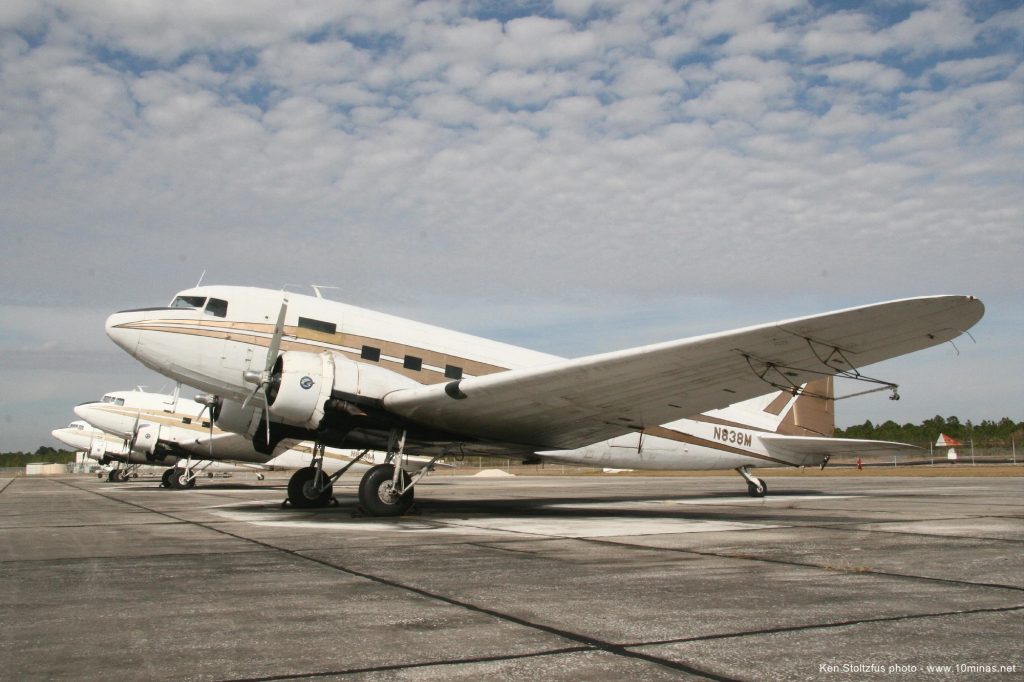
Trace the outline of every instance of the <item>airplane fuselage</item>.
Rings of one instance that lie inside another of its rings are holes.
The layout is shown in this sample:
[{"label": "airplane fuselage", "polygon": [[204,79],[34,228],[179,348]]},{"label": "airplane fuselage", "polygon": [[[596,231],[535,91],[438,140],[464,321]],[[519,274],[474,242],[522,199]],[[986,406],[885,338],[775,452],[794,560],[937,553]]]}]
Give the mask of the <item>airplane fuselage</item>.
[{"label": "airplane fuselage", "polygon": [[[107,331],[111,339],[147,366],[176,380],[233,401],[263,402],[265,396],[251,380],[265,365],[285,298],[278,350],[285,356],[303,357],[300,395],[318,395],[320,402],[339,404],[338,414],[273,414],[275,438],[317,438],[330,445],[386,449],[390,419],[379,415],[374,408],[388,392],[419,385],[447,383],[456,387],[460,379],[557,362],[562,358],[320,298],[255,288],[206,286],[180,292],[169,307],[119,312],[108,318]],[[412,449],[424,453],[499,455],[622,468],[657,469],[722,469],[746,466],[792,466],[798,463],[772,457],[757,436],[777,429],[782,418],[742,402],[739,407],[720,410],[570,450],[548,447],[543,441],[519,443],[472,441],[408,423]],[[260,410],[244,430],[246,437],[258,443]],[[766,405],[778,393],[759,400]]]}]

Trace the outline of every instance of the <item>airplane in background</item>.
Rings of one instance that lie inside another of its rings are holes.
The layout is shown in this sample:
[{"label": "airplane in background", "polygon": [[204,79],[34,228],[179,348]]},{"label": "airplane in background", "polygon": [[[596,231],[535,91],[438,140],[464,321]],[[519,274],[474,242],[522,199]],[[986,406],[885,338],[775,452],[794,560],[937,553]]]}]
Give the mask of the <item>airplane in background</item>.
[{"label": "airplane in background", "polygon": [[[121,438],[135,459],[141,459],[150,464],[166,464],[172,467],[163,472],[163,487],[181,489],[194,486],[196,477],[210,469],[211,463],[229,462],[251,470],[306,470],[305,477],[313,473],[310,465],[317,453],[313,443],[289,440],[280,442],[271,454],[255,450],[251,438],[218,428],[210,416],[210,407],[177,395],[134,390],[108,392],[99,401],[83,403],[74,408],[75,414],[90,425]],[[383,462],[386,453],[366,453],[360,458],[358,451],[324,448],[320,455],[324,460],[322,470],[327,475],[349,468],[358,472],[367,470],[375,462]],[[320,486],[315,497],[302,494],[301,487],[320,482],[293,477],[288,498],[294,506],[319,506],[329,501],[333,493],[332,486]],[[430,460],[417,458],[410,461],[409,468],[416,471]],[[216,417],[220,410],[215,406],[212,411]]]},{"label": "airplane in background", "polygon": [[[407,511],[424,470],[412,475],[403,464],[408,452],[436,459],[446,455],[517,456],[529,462],[548,460],[637,469],[735,469],[747,482],[749,495],[765,495],[765,482],[749,473],[752,467],[819,465],[827,460],[823,439],[831,434],[800,418],[803,397],[831,402],[837,399],[815,382],[835,375],[857,380],[898,397],[897,385],[861,374],[864,366],[950,341],[974,325],[984,314],[982,301],[970,296],[938,296],[904,299],[573,359],[566,359],[312,296],[249,287],[201,286],[179,292],[166,307],[120,311],[107,318],[106,329],[109,338],[145,365],[171,378],[210,393],[196,398],[213,409],[218,424],[251,440],[255,449],[270,452],[283,439],[313,440],[318,446],[366,448],[387,452],[386,461],[369,469],[360,480],[359,501],[369,515],[397,515]],[[773,430],[770,416],[786,415]]]},{"label": "airplane in background", "polygon": [[[103,465],[116,464],[106,472],[108,482],[123,482],[138,476],[138,471],[141,466],[154,463],[140,453],[132,451],[127,440],[120,436],[106,432],[89,424],[82,420],[75,420],[65,427],[51,431],[51,435],[61,443],[83,452],[90,458]],[[194,461],[194,468],[197,474],[203,472],[211,475],[215,472],[227,472],[243,470],[243,467],[203,460]],[[177,458],[171,455],[163,464],[174,464]]]}]

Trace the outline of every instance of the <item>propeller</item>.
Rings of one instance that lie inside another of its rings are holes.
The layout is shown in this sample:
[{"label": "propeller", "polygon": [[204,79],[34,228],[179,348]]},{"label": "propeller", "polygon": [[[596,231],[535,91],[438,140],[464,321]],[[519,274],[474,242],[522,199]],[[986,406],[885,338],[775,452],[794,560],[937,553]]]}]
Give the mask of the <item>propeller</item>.
[{"label": "propeller", "polygon": [[139,426],[141,414],[141,407],[137,412],[130,438],[125,440],[128,447],[127,457],[130,458],[131,454],[134,450],[135,445],[139,434]]},{"label": "propeller", "polygon": [[203,408],[197,416],[200,423],[202,423],[202,418],[204,413],[209,409],[209,434],[208,443],[210,460],[213,460],[213,437],[214,423],[219,413],[219,409],[222,403],[222,399],[215,395],[196,395],[196,401],[203,404]]},{"label": "propeller", "polygon": [[275,326],[275,330],[269,345],[264,369],[260,372],[249,370],[243,372],[243,379],[248,382],[257,384],[254,390],[242,403],[242,408],[245,409],[261,390],[267,389],[264,396],[264,421],[266,429],[266,444],[270,445],[270,415],[269,408],[270,404],[269,389],[273,376],[273,370],[277,360],[282,338],[284,334],[284,322],[288,306],[288,298],[283,296],[281,306]]}]

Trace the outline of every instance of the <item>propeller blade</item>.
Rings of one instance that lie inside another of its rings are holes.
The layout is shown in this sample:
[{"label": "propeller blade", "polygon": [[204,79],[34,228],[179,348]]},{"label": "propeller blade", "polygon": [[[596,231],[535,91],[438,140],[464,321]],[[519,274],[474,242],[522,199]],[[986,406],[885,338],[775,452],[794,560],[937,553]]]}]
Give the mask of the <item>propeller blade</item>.
[{"label": "propeller blade", "polygon": [[243,411],[248,405],[256,396],[264,385],[261,381],[255,388],[251,394],[246,397],[242,404]]},{"label": "propeller blade", "polygon": [[264,406],[265,410],[264,419],[266,427],[266,443],[269,448],[270,444],[270,417],[269,406],[265,400]]},{"label": "propeller blade", "polygon": [[284,296],[275,327],[275,331],[268,349],[267,359],[263,381],[267,381],[276,361],[284,331],[284,322],[288,306],[288,298]]},{"label": "propeller blade", "polygon": [[137,440],[139,429],[139,425],[141,414],[141,407],[136,416],[132,431],[132,434],[128,442],[128,446],[129,454],[133,451]]}]

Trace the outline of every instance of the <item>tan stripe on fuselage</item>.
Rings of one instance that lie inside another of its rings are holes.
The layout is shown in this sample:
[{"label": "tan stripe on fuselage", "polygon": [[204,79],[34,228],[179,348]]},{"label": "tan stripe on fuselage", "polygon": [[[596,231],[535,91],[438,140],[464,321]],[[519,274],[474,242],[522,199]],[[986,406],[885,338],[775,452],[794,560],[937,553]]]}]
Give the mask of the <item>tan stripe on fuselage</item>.
[{"label": "tan stripe on fuselage", "polygon": [[[344,333],[328,334],[289,325],[285,330],[280,346],[281,350],[312,352],[331,350],[352,360],[367,363],[371,362],[360,357],[363,345],[375,347],[381,351],[381,358],[378,364],[421,383],[434,383],[428,375],[436,375],[439,381],[444,381],[446,364],[460,367],[466,377],[478,376],[503,371],[507,368],[385,340]],[[154,331],[214,338],[268,348],[275,327],[268,324],[197,320],[155,320],[124,324],[123,327],[141,331]],[[405,355],[421,358],[424,367],[420,371],[404,368]],[[247,332],[261,332],[270,336],[255,335]],[[212,326],[220,329],[205,329]]]}]

